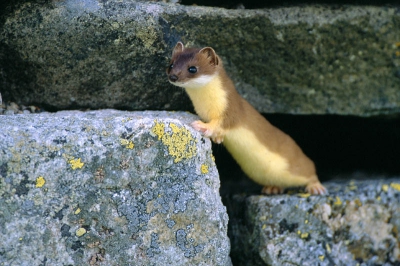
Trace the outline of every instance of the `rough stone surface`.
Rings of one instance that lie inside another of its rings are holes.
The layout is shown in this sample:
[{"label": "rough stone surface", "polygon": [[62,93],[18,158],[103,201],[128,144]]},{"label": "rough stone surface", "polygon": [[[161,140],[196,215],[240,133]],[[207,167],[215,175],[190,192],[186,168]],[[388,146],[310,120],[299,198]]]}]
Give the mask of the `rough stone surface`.
[{"label": "rough stone surface", "polygon": [[232,245],[232,260],[235,265],[351,265],[398,265],[400,261],[400,251],[399,247],[400,239],[398,231],[400,227],[400,178],[389,180],[349,181],[340,183],[336,182],[325,183],[331,195],[325,196],[310,196],[306,194],[302,194],[271,196],[248,196],[238,194],[225,200],[227,205],[230,218],[229,234]]},{"label": "rough stone surface", "polygon": [[0,13],[0,87],[4,100],[27,105],[34,103],[54,109],[78,108],[173,109],[188,110],[192,106],[183,91],[168,84],[164,73],[172,48],[179,39],[190,45],[214,47],[223,60],[240,93],[262,112],[268,113],[273,112],[307,114],[346,114],[366,116],[370,115],[400,113],[400,16],[399,7],[382,7],[360,6],[328,7],[312,6],[254,10],[234,10],[121,0],[102,1],[98,0],[78,0],[45,1],[10,1],[11,7]]},{"label": "rough stone surface", "polygon": [[218,174],[212,157],[210,141],[193,131],[188,124],[194,120],[195,116],[184,113],[156,112],[127,112],[105,110],[92,112],[66,112],[23,115],[0,116],[0,265],[231,265],[229,256],[230,246],[226,231],[228,218],[218,192],[219,186]]}]

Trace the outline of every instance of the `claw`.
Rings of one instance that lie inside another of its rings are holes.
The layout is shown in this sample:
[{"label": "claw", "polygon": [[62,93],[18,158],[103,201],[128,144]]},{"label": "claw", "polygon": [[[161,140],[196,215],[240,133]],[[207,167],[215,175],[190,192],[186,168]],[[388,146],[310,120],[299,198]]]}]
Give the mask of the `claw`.
[{"label": "claw", "polygon": [[308,184],[305,190],[309,193],[313,195],[324,195],[328,194],[328,192],[326,188],[319,182],[316,183]]},{"label": "claw", "polygon": [[282,194],[284,191],[284,189],[280,187],[274,186],[264,186],[261,192],[264,194],[271,195]]},{"label": "claw", "polygon": [[213,137],[212,140],[214,143],[221,144],[223,142],[224,138],[221,136],[216,136],[218,137]]}]

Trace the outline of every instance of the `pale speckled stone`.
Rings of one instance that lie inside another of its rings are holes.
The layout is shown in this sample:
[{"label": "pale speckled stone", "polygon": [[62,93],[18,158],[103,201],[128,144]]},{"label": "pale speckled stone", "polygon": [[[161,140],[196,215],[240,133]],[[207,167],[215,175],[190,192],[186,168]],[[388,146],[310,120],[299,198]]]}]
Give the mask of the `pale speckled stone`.
[{"label": "pale speckled stone", "polygon": [[[87,112],[71,111],[24,115],[0,116],[0,265],[227,265],[231,265],[229,256],[230,244],[227,235],[227,214],[219,195],[219,182],[218,173],[211,155],[211,143],[190,127],[189,123],[196,119],[194,115],[177,112],[126,112],[109,110]],[[155,125],[163,125],[165,129],[154,132]],[[201,172],[201,165],[209,166],[207,172]]]},{"label": "pale speckled stone", "polygon": [[232,259],[235,265],[352,265],[366,266],[371,265],[397,265],[400,261],[399,239],[397,232],[399,228],[400,220],[398,214],[400,210],[400,179],[362,180],[346,182],[330,182],[324,183],[331,194],[324,196],[311,196],[304,194],[299,194],[272,196],[256,196],[236,195],[225,199],[230,217],[230,236],[232,243]]}]

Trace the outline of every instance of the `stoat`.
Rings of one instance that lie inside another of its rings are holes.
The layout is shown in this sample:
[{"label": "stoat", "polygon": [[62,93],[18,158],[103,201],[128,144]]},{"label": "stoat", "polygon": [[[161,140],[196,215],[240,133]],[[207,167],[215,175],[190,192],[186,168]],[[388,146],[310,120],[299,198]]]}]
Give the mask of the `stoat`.
[{"label": "stoat", "polygon": [[220,58],[211,47],[199,48],[185,48],[182,42],[178,42],[173,50],[171,62],[167,70],[168,79],[172,84],[184,88],[191,100],[197,113],[202,121],[196,121],[192,123],[193,128],[203,133],[206,137],[210,137],[215,143],[223,143],[226,148],[248,176],[256,182],[263,185],[262,193],[269,194],[275,194],[282,193],[285,188],[305,186],[306,191],[312,194],[324,194],[328,192],[318,179],[313,161],[309,159],[291,137],[272,125],[243,98],[238,94],[232,81],[227,75]]}]

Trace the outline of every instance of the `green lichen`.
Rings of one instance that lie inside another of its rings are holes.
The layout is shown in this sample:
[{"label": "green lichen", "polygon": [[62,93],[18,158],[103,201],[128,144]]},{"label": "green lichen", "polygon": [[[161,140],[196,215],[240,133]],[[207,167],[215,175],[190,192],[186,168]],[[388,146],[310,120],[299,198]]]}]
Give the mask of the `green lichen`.
[{"label": "green lichen", "polygon": [[174,162],[177,163],[185,159],[189,159],[197,154],[196,140],[192,136],[189,130],[184,127],[180,127],[173,123],[169,123],[169,127],[170,131],[166,131],[165,125],[155,120],[155,124],[152,129],[152,132],[157,135],[159,140],[166,146],[168,150],[168,154],[174,158]]}]

